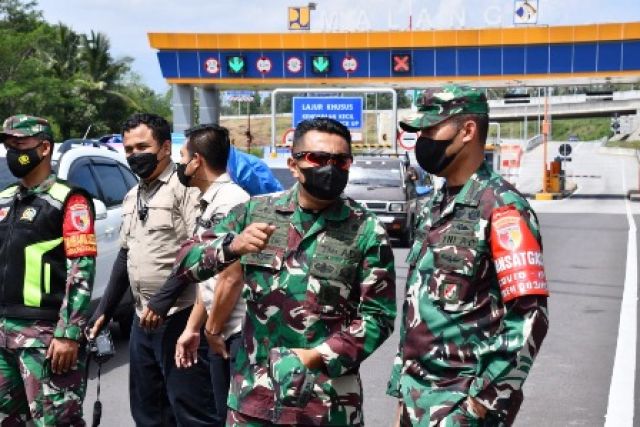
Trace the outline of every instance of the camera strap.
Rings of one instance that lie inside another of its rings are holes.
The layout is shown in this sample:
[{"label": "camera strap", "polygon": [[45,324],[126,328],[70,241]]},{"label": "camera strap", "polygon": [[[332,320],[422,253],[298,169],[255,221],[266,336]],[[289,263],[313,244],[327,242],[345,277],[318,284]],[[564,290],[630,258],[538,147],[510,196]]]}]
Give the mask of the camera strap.
[{"label": "camera strap", "polygon": [[[100,382],[101,378],[101,369],[102,363],[96,361],[97,363],[97,391],[96,400],[93,407],[93,416],[92,427],[98,427],[100,424],[102,412],[102,404],[100,400],[100,396],[101,386]],[[88,386],[89,371],[92,358],[91,356],[87,357],[85,376],[85,382]]]},{"label": "camera strap", "polygon": [[100,400],[101,382],[101,369],[102,363],[97,362],[98,367],[97,370],[97,390],[96,401],[94,402],[93,413],[93,418],[92,427],[98,427],[100,423],[102,412],[102,404]]}]

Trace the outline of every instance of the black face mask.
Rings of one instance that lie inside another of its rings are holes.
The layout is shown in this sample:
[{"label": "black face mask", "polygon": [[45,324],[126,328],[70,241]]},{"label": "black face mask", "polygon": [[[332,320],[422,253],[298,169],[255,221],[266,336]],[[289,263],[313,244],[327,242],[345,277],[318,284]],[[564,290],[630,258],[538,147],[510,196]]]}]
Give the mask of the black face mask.
[{"label": "black face mask", "polygon": [[457,153],[451,156],[446,156],[445,151],[453,142],[458,133],[450,139],[446,140],[437,140],[424,136],[420,136],[417,141],[415,148],[416,159],[419,165],[426,171],[432,174],[439,175],[454,159]]},{"label": "black face mask", "polygon": [[305,182],[301,184],[306,191],[312,196],[320,200],[334,200],[338,198],[347,185],[349,172],[346,170],[341,169],[334,165],[329,164],[325,166],[304,168],[299,168],[305,178]]},{"label": "black face mask", "polygon": [[133,172],[141,178],[146,179],[153,174],[158,165],[159,161],[157,157],[157,153],[138,153],[127,156],[127,161],[131,168]]},{"label": "black face mask", "polygon": [[36,168],[42,160],[37,151],[39,145],[34,148],[23,150],[12,148],[7,148],[6,159],[8,167],[13,175],[18,178],[23,178]]},{"label": "black face mask", "polygon": [[188,187],[190,186],[190,183],[193,177],[193,175],[189,176],[186,175],[186,169],[192,159],[190,159],[186,164],[180,163],[177,164],[177,168],[176,170],[179,181],[183,186]]}]

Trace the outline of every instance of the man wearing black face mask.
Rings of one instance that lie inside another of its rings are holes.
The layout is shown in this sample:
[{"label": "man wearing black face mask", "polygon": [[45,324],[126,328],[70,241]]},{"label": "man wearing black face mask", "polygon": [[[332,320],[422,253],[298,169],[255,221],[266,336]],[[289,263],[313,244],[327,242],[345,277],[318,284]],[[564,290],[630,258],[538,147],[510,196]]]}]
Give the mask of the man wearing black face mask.
[{"label": "man wearing black face mask", "polygon": [[134,421],[140,426],[163,425],[196,426],[209,426],[214,424],[214,408],[206,345],[203,341],[197,363],[189,370],[178,369],[174,363],[175,343],[184,329],[195,301],[196,285],[185,287],[167,311],[166,320],[148,308],[149,299],[160,290],[170,273],[181,243],[193,234],[198,213],[198,193],[196,189],[185,188],[180,182],[175,164],[171,160],[171,137],[169,123],[159,116],[151,114],[135,114],[123,124],[122,133],[127,159],[132,169],[141,179],[140,183],[129,191],[123,202],[123,221],[121,231],[121,248],[113,268],[111,278],[94,316],[95,321],[90,335],[96,335],[100,329],[107,324],[125,291],[130,287],[134,297],[136,308],[130,339],[130,405]]},{"label": "man wearing black face mask", "polygon": [[218,273],[239,260],[244,274],[244,291],[247,307],[229,398],[228,426],[269,425],[363,426],[362,397],[359,375],[359,365],[386,340],[392,331],[395,315],[395,275],[392,251],[384,227],[374,215],[342,194],[352,161],[349,130],[340,123],[325,117],[301,122],[296,128],[289,167],[299,184],[284,192],[253,198],[247,203],[237,206],[219,223],[184,246],[176,264],[177,277],[187,282],[201,281]]},{"label": "man wearing black face mask", "polygon": [[522,386],[548,329],[547,304],[548,293],[542,258],[542,245],[537,218],[524,197],[484,162],[484,149],[488,128],[488,103],[483,93],[470,87],[447,85],[442,88],[425,91],[419,109],[421,116],[412,121],[400,123],[404,130],[420,133],[415,150],[417,162],[427,171],[445,178],[447,183],[438,190],[420,214],[416,224],[418,237],[406,258],[409,268],[400,343],[387,393],[399,399],[397,426],[447,425],[507,426],[513,423],[523,398]]},{"label": "man wearing black face mask", "polygon": [[51,158],[54,146],[51,127],[45,119],[24,115],[16,115],[7,119],[0,131],[0,138],[7,150],[7,167],[19,181],[0,192],[0,415],[3,425],[24,425],[28,422],[38,425],[83,425],[82,407],[85,391],[85,356],[83,344],[95,271],[96,241],[94,230],[94,214],[91,196],[82,190],[73,188],[52,173]]}]

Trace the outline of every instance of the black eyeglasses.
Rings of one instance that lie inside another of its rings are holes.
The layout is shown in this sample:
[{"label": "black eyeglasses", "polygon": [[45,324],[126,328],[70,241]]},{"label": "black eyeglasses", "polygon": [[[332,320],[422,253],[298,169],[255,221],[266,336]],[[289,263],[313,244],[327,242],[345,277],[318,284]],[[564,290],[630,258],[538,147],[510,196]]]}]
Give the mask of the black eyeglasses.
[{"label": "black eyeglasses", "polygon": [[292,157],[297,160],[304,160],[315,166],[324,166],[330,163],[335,165],[339,168],[345,170],[349,169],[353,161],[353,157],[351,154],[341,153],[336,154],[320,151],[300,151],[302,152],[292,153]]}]

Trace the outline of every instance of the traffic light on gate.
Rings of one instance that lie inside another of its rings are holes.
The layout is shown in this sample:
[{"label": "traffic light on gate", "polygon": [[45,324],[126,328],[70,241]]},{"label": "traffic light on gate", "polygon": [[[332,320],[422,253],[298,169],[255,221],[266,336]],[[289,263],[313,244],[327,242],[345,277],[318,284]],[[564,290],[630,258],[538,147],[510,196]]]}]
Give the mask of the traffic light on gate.
[{"label": "traffic light on gate", "polygon": [[238,55],[233,56],[229,56],[225,59],[227,59],[227,70],[228,74],[233,75],[241,75],[246,73],[246,61],[244,56]]},{"label": "traffic light on gate", "polygon": [[411,73],[411,54],[407,53],[405,54],[392,54],[391,63],[391,67],[394,73],[402,74],[406,74]]},{"label": "traffic light on gate", "polygon": [[312,61],[312,72],[315,74],[326,74],[330,72],[331,66],[330,59],[328,55],[315,55],[311,57]]}]

